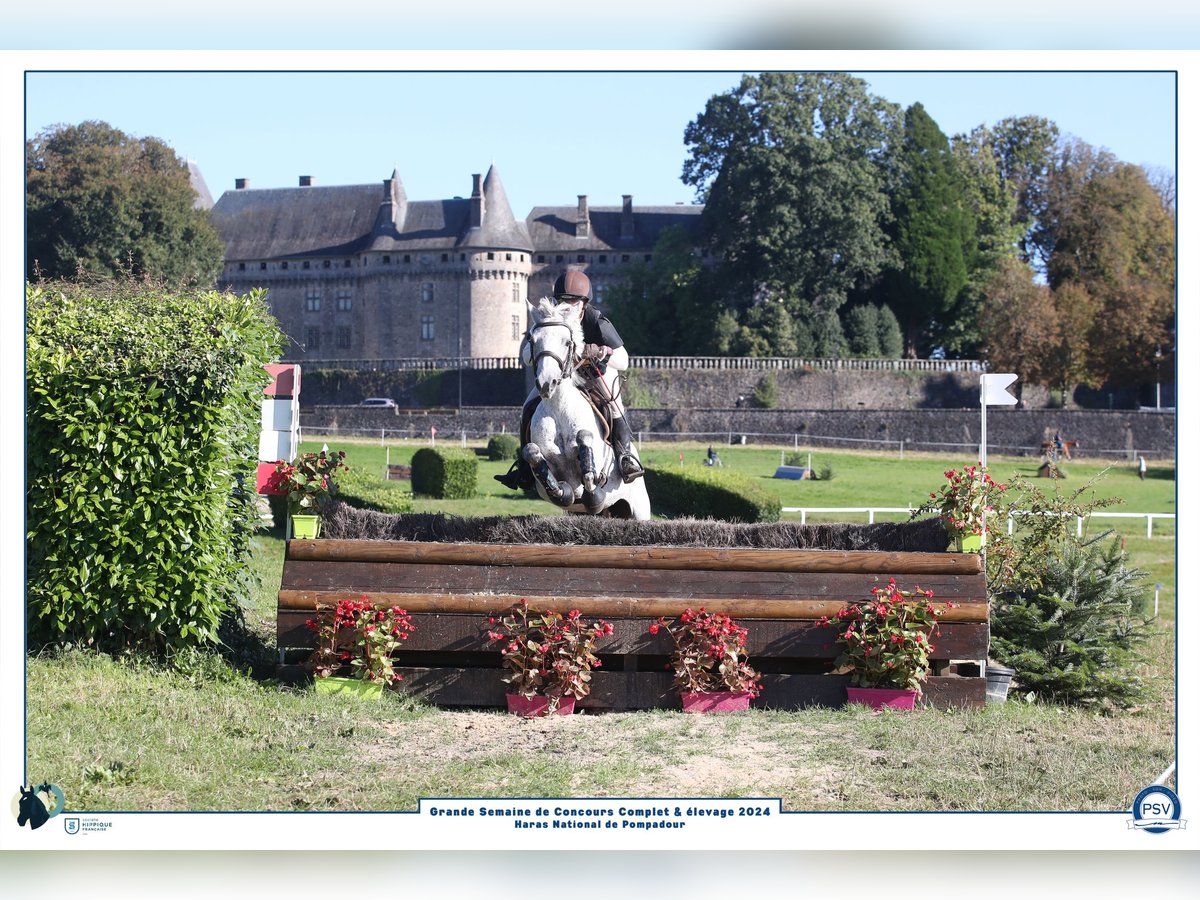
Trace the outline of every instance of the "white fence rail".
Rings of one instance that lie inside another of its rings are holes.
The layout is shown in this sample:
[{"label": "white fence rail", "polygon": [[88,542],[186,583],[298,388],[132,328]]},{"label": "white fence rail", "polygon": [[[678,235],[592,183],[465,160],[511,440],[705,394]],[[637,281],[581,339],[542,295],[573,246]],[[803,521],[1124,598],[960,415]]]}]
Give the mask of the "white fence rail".
[{"label": "white fence rail", "polygon": [[[799,513],[801,524],[807,524],[807,516],[812,513],[823,514],[867,514],[869,524],[874,524],[876,513],[894,513],[911,514],[915,509],[911,507],[783,507],[781,511],[785,513]],[[1090,518],[1146,519],[1146,538],[1152,538],[1154,519],[1175,520],[1176,515],[1171,513],[1095,512],[1090,514]],[[1014,516],[1033,515],[1019,511],[1013,511],[1007,518],[1007,533],[1012,534],[1014,530]],[[1082,536],[1084,519],[1088,516],[1076,516],[1076,531],[1078,536]]]},{"label": "white fence rail", "polygon": [[[919,359],[846,359],[771,357],[657,356],[638,355],[630,357],[630,368],[637,370],[739,370],[762,371],[790,370],[807,371],[890,371],[947,373],[952,372],[986,372],[985,362],[974,360]],[[415,357],[367,359],[330,359],[304,358],[288,361],[300,363],[307,370],[333,369],[348,370],[486,370],[523,368],[518,356],[506,357]]]}]

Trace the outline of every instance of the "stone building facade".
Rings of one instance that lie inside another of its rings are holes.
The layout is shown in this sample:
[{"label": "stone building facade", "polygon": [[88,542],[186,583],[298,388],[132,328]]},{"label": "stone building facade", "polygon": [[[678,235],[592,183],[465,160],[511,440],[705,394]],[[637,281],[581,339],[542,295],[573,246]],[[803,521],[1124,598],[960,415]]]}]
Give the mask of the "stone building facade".
[{"label": "stone building facade", "polygon": [[700,206],[634,208],[630,195],[617,207],[590,207],[585,195],[572,207],[535,207],[523,221],[515,218],[494,165],[485,176],[474,175],[469,198],[410,201],[396,172],[382,184],[321,187],[304,175],[295,189],[251,189],[244,178],[219,198],[210,213],[227,249],[220,287],[242,292],[258,286],[267,289],[271,310],[290,339],[285,360],[325,364],[339,361],[411,358],[449,365],[458,357],[516,357],[526,325],[525,300],[549,295],[555,277],[567,267],[587,271],[599,302],[629,264],[650,261],[655,241],[668,226],[698,229]]}]

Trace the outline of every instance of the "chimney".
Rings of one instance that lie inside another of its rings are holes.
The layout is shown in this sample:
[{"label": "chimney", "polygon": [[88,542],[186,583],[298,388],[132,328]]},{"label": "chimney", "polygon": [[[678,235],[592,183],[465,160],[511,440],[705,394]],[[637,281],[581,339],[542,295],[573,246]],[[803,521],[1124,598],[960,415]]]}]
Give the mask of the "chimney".
[{"label": "chimney", "polygon": [[587,195],[578,195],[578,207],[575,234],[577,238],[585,238],[589,236],[590,231]]},{"label": "chimney", "polygon": [[621,230],[620,235],[622,239],[632,239],[634,236],[634,224],[632,200],[632,195],[623,195],[621,218],[620,226]]},{"label": "chimney", "polygon": [[313,186],[313,177],[310,175],[300,175],[299,178],[299,186],[304,187],[308,187]]},{"label": "chimney", "polygon": [[243,190],[249,188],[249,180],[245,178],[236,178],[235,181],[235,190]]},{"label": "chimney", "polygon": [[484,200],[482,192],[482,174],[472,174],[473,183],[472,194],[470,200],[470,220],[469,227],[475,228],[481,227],[484,213]]}]

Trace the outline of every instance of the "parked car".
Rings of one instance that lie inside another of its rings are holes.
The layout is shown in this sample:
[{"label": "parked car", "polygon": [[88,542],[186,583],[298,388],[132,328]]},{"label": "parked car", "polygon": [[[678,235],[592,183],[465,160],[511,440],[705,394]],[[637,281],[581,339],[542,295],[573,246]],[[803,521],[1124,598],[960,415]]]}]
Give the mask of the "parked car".
[{"label": "parked car", "polygon": [[367,398],[360,402],[359,407],[383,408],[392,409],[397,408],[396,400],[389,398],[376,397],[372,398]]}]

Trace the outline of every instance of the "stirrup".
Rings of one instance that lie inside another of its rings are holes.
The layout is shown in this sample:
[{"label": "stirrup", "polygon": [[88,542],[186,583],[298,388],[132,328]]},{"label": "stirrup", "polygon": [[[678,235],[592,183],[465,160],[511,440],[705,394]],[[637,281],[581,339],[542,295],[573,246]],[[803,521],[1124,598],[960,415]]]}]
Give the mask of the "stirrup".
[{"label": "stirrup", "polygon": [[631,454],[625,454],[620,457],[618,466],[624,483],[628,484],[643,476],[645,471],[635,456]]}]

